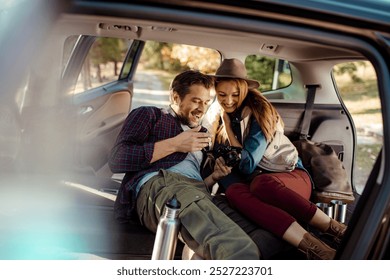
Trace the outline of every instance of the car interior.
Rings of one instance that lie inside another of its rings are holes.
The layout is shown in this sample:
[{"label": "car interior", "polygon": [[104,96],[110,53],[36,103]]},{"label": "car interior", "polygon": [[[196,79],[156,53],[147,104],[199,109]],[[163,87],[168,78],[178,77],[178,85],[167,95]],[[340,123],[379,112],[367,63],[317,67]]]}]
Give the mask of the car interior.
[{"label": "car interior", "polygon": [[[18,117],[12,118],[20,129],[11,136],[24,144],[14,146],[15,152],[7,155],[7,159],[11,157],[16,170],[29,170],[28,175],[18,177],[15,188],[0,199],[3,206],[13,204],[4,220],[2,231],[7,233],[0,238],[0,259],[151,259],[155,234],[146,229],[135,219],[129,223],[120,223],[114,219],[113,207],[123,174],[113,174],[107,164],[109,153],[125,119],[134,106],[145,105],[136,92],[136,79],[144,46],[148,42],[159,42],[181,44],[212,49],[219,53],[221,62],[224,58],[237,58],[243,61],[253,55],[270,57],[288,62],[288,70],[292,79],[288,85],[264,91],[265,95],[277,109],[285,122],[285,134],[292,140],[299,139],[302,120],[305,110],[308,86],[317,85],[310,126],[309,135],[311,140],[332,145],[344,167],[354,190],[355,201],[348,205],[347,225],[351,220],[362,193],[355,188],[354,177],[357,171],[354,166],[357,137],[355,124],[336,87],[332,73],[335,65],[351,61],[363,61],[368,59],[364,54],[364,45],[360,40],[346,35],[311,29],[299,24],[288,25],[281,21],[267,19],[230,17],[224,14],[203,16],[184,12],[175,16],[164,9],[113,7],[104,11],[103,7],[97,8],[99,15],[93,14],[94,9],[78,8],[61,14],[54,23],[43,49],[33,60],[40,62],[31,66],[26,89],[18,91]],[[120,38],[127,42],[126,51],[120,59],[124,64],[118,71],[118,78],[98,86],[78,89],[76,85],[83,82],[84,65],[87,60],[89,51],[97,38]],[[174,259],[181,259],[184,245],[179,241]],[[280,253],[272,257],[276,259],[290,259],[298,256]],[[27,191],[23,187],[26,183],[32,186]],[[16,225],[15,220],[23,222]]]}]

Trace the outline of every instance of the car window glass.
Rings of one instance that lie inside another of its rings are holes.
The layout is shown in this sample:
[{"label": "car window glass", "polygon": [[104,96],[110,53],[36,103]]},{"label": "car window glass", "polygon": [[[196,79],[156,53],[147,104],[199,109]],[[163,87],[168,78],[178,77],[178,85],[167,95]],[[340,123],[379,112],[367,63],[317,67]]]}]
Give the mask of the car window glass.
[{"label": "car window glass", "polygon": [[133,66],[134,60],[136,56],[136,54],[142,43],[141,41],[135,40],[134,40],[129,50],[120,75],[119,79],[125,79],[128,77]]},{"label": "car window glass", "polygon": [[357,133],[357,141],[355,161],[354,174],[355,186],[358,192],[361,193],[374,164],[383,143],[383,131],[381,107],[378,91],[377,78],[375,71],[371,63],[367,61],[361,61],[357,62],[349,62],[336,65],[333,69],[333,75],[335,79],[338,90],[342,98],[344,103],[352,117]]},{"label": "car window glass", "polygon": [[290,85],[292,81],[292,77],[288,61],[280,59],[265,56],[257,55],[248,55],[245,60],[245,65],[247,69],[249,78],[259,81],[261,85],[260,88],[261,92],[267,94],[267,92],[274,91],[281,89]]},{"label": "car window glass", "polygon": [[91,47],[87,56],[83,64],[82,69],[78,78],[74,93],[77,94],[91,89],[96,88],[114,81],[118,80],[124,60],[132,40],[115,38],[108,38],[100,37],[102,38],[97,38]]},{"label": "car window glass", "polygon": [[146,41],[134,78],[134,96],[132,100],[132,109],[145,105],[163,107],[169,105],[169,87],[172,80],[178,73],[188,69],[196,69],[205,73],[214,74],[220,64],[221,56],[219,52],[213,49],[187,45],[150,41]]}]

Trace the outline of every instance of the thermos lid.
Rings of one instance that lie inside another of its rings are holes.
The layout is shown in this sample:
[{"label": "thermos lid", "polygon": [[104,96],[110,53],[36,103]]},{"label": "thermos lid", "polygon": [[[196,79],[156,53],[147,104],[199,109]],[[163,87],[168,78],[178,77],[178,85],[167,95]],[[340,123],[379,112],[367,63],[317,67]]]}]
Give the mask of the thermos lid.
[{"label": "thermos lid", "polygon": [[181,205],[179,201],[177,199],[175,194],[173,197],[166,202],[166,206],[170,208],[176,209],[180,209]]}]

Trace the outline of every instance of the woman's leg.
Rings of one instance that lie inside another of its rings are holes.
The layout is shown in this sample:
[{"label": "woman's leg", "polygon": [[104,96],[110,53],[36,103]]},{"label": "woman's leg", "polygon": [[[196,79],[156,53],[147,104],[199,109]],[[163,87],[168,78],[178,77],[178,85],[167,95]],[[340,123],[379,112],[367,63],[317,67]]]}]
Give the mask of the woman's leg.
[{"label": "woman's leg", "polygon": [[250,190],[261,200],[265,202],[281,208],[298,220],[306,222],[323,232],[335,237],[336,242],[339,244],[346,230],[346,226],[332,219],[319,209],[311,202],[309,201],[311,186],[311,182],[306,172],[302,170],[294,170],[293,172],[287,173],[266,173],[255,177],[250,186]]},{"label": "woman's leg", "polygon": [[309,222],[309,224],[315,227],[321,231],[324,232],[329,228],[331,218],[326,214],[318,208],[317,209],[313,217]]},{"label": "woman's leg", "polygon": [[[290,172],[270,173],[264,173],[259,175],[255,177],[254,181],[259,180],[263,181],[265,177],[269,179],[266,179],[272,183],[273,181],[277,181],[283,184],[287,188],[302,196],[304,199],[310,200],[312,189],[312,183],[310,178],[306,171],[300,169],[296,169]],[[260,177],[260,179],[258,178],[256,177]]]},{"label": "woman's leg", "polygon": [[287,229],[295,220],[293,217],[281,209],[272,205],[263,202],[252,193],[247,185],[242,183],[236,183],[229,187],[226,192],[226,196],[230,204],[249,219],[256,223],[256,224],[273,233],[281,238]]},{"label": "woman's leg", "polygon": [[259,200],[284,210],[298,220],[306,222],[311,221],[317,210],[316,205],[309,201],[311,189],[311,182],[306,172],[302,170],[295,170],[288,173],[267,173],[256,176],[252,181],[250,185],[250,190]]},{"label": "woman's leg", "polygon": [[239,183],[238,184],[234,184],[228,188],[226,195],[232,206],[236,208],[250,219],[260,226],[268,230],[286,241],[306,254],[307,258],[312,259],[332,259],[335,254],[335,250],[331,248],[309,233],[286,212],[278,208],[263,202],[251,193],[247,185]]},{"label": "woman's leg", "polygon": [[338,244],[340,243],[344,235],[347,228],[347,226],[333,219],[332,219],[326,214],[318,208],[317,207],[317,211],[316,211],[314,216],[313,217],[309,222],[309,224],[317,228],[324,233],[325,233],[333,237],[335,242]]}]

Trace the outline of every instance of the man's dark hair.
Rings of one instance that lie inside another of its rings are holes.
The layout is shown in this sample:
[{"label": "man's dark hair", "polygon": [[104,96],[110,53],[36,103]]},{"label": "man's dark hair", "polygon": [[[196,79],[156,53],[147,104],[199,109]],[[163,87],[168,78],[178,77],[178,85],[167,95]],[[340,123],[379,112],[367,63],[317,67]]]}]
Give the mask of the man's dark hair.
[{"label": "man's dark hair", "polygon": [[212,87],[214,85],[214,81],[213,77],[207,75],[200,72],[201,71],[193,70],[187,70],[177,75],[172,82],[170,90],[173,92],[177,92],[181,99],[183,99],[189,92],[189,88],[193,85],[202,85],[206,88],[208,89]]}]

